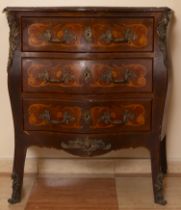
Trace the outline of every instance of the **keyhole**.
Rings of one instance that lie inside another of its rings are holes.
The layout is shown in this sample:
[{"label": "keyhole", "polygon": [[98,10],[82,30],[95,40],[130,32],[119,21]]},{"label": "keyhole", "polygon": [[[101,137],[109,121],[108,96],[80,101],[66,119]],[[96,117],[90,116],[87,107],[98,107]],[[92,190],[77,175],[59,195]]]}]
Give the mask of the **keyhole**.
[{"label": "keyhole", "polygon": [[89,120],[89,115],[90,114],[86,113],[85,118],[87,120]]},{"label": "keyhole", "polygon": [[86,68],[83,74],[84,80],[86,82],[88,82],[90,80],[91,74],[89,70],[87,69]]},{"label": "keyhole", "polygon": [[90,121],[90,113],[89,112],[85,112],[84,115],[84,121],[85,123],[89,123]]},{"label": "keyhole", "polygon": [[88,72],[85,73],[85,78],[87,79],[89,76]]},{"label": "keyhole", "polygon": [[92,38],[92,32],[90,27],[87,27],[85,30],[84,37],[85,35],[85,40],[88,42],[90,42]]},{"label": "keyhole", "polygon": [[91,30],[87,31],[87,37],[90,38],[91,36],[91,32],[89,31]]}]

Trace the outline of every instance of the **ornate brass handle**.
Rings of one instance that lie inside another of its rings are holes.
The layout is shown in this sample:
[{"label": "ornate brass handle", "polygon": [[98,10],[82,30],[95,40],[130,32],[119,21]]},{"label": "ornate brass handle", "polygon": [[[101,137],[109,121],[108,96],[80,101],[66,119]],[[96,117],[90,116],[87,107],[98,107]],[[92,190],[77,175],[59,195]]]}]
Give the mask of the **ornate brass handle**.
[{"label": "ornate brass handle", "polygon": [[74,118],[69,112],[64,112],[63,117],[63,119],[61,120],[53,120],[52,118],[49,110],[44,110],[44,111],[40,116],[41,119],[44,120],[48,121],[50,124],[69,124],[69,123],[74,121],[75,120],[75,116]]},{"label": "ornate brass handle", "polygon": [[70,30],[66,29],[63,30],[63,36],[60,38],[54,37],[51,31],[49,29],[45,31],[42,35],[43,39],[48,42],[53,43],[68,43],[76,40],[76,35],[72,32]]},{"label": "ornate brass handle", "polygon": [[102,116],[100,117],[100,121],[106,124],[122,125],[126,125],[129,120],[133,120],[135,118],[135,114],[127,110],[125,110],[123,114],[123,115],[122,119],[118,120],[112,120],[111,118],[111,114],[108,112],[104,112]]},{"label": "ornate brass handle", "polygon": [[119,38],[114,38],[112,33],[110,30],[106,31],[103,35],[102,33],[101,40],[102,40],[107,43],[127,43],[131,41],[134,41],[136,38],[136,34],[129,28],[128,28],[124,31],[123,32],[123,37]]},{"label": "ornate brass handle", "polygon": [[64,71],[66,72],[63,72],[63,74],[61,78],[52,78],[48,72],[47,70],[43,72],[38,74],[38,79],[45,81],[47,83],[63,83],[67,84],[66,83],[74,81],[74,79],[72,75],[68,72]]},{"label": "ornate brass handle", "polygon": [[129,83],[130,79],[135,78],[136,76],[136,74],[132,71],[128,69],[126,69],[123,75],[123,78],[121,79],[114,79],[112,75],[112,72],[111,71],[107,72],[104,72],[101,79],[103,79],[101,80],[107,83],[121,84],[125,84]]}]

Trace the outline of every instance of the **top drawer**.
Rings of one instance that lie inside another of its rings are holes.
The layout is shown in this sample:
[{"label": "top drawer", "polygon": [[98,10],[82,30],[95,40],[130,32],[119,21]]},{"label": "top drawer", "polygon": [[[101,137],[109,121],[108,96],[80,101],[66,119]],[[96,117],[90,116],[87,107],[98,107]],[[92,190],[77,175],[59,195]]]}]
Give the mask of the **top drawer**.
[{"label": "top drawer", "polygon": [[88,17],[90,18],[77,18],[53,17],[49,18],[43,17],[23,17],[22,20],[22,47],[23,51],[48,51],[71,52],[118,52],[129,51],[127,52],[136,51],[153,51],[153,18],[149,17],[145,18],[119,18],[111,17],[106,19],[100,18]]}]

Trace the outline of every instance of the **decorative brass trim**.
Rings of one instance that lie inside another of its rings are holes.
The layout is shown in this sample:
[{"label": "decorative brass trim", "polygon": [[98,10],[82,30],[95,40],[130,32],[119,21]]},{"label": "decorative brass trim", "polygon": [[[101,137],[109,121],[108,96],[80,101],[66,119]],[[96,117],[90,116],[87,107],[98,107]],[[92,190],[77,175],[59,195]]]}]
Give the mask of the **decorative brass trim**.
[{"label": "decorative brass trim", "polygon": [[61,142],[61,146],[63,149],[70,150],[80,150],[85,153],[89,156],[93,154],[95,151],[100,150],[107,151],[111,150],[111,144],[109,143],[107,143],[100,139],[91,139],[88,137],[84,138],[86,139],[81,138],[77,138],[74,140],[70,140]]},{"label": "decorative brass trim", "polygon": [[86,84],[88,84],[92,79],[92,75],[91,71],[87,66],[84,71],[82,73],[81,77],[81,81]]},{"label": "decorative brass trim", "polygon": [[87,26],[84,31],[84,38],[86,41],[86,42],[90,43],[92,40],[92,30],[90,26]]},{"label": "decorative brass trim", "polygon": [[64,112],[63,115],[63,119],[61,120],[56,120],[52,119],[51,114],[49,110],[45,109],[43,113],[40,115],[40,119],[45,120],[50,124],[55,124],[53,125],[61,124],[65,124],[69,125],[68,124],[75,121],[75,117],[73,117],[71,113],[67,112]]},{"label": "decorative brass trim", "polygon": [[67,71],[67,70],[62,72],[61,78],[51,77],[50,73],[49,73],[48,69],[46,70],[45,71],[38,74],[37,77],[38,80],[41,80],[47,83],[57,83],[55,84],[59,83],[57,84],[61,83],[68,84],[66,83],[72,82],[74,81],[74,77],[72,76],[71,72]]},{"label": "decorative brass trim", "polygon": [[106,31],[106,32],[101,35],[101,40],[107,43],[128,43],[132,41],[135,41],[136,39],[136,35],[133,30],[129,28],[125,28],[125,30],[123,32],[123,37],[118,38],[114,38],[111,30]]},{"label": "decorative brass trim", "polygon": [[10,30],[9,37],[9,41],[10,45],[9,50],[8,67],[7,65],[8,72],[11,67],[13,60],[14,54],[17,48],[18,43],[17,40],[18,37],[20,32],[19,33],[18,21],[16,21],[16,17],[14,13],[8,12],[6,10],[6,14]]},{"label": "decorative brass trim", "polygon": [[116,120],[112,120],[111,117],[111,113],[107,112],[104,112],[100,117],[99,121],[104,123],[106,124],[121,125],[126,125],[129,121],[130,120],[134,120],[136,116],[135,117],[135,113],[128,111],[130,110],[125,110],[123,113],[122,119]]},{"label": "decorative brass trim", "polygon": [[159,47],[163,54],[163,58],[165,66],[168,66],[167,51],[167,30],[168,24],[172,14],[171,11],[166,11],[161,17],[158,24],[157,28],[157,32],[159,39]]},{"label": "decorative brass trim", "polygon": [[160,173],[157,175],[155,186],[156,194],[156,198],[155,196],[156,203],[163,205],[166,205],[167,201],[164,199],[163,192],[163,175],[164,174]]},{"label": "decorative brass trim", "polygon": [[111,71],[107,71],[102,74],[101,79],[104,82],[110,84],[108,83],[119,84],[128,84],[130,81],[131,80],[137,77],[136,76],[135,72],[133,72],[133,71],[129,69],[125,69],[124,71],[123,78],[121,79],[115,79],[114,80],[113,75]]},{"label": "decorative brass trim", "polygon": [[20,179],[17,173],[13,173],[11,177],[13,181],[12,188],[13,190],[12,195],[10,199],[8,199],[8,201],[10,204],[14,204],[20,201],[21,199],[21,186]]},{"label": "decorative brass trim", "polygon": [[56,44],[61,43],[59,44],[64,43],[64,44],[66,43],[70,43],[74,41],[76,41],[77,38],[75,34],[71,31],[67,29],[64,29],[63,32],[63,36],[61,38],[55,37],[53,35],[50,29],[46,30],[42,35],[42,38],[46,41],[50,43],[58,43]]},{"label": "decorative brass trim", "polygon": [[86,110],[82,112],[82,121],[84,125],[90,125],[91,121],[92,121],[91,116],[91,112],[88,110]]}]

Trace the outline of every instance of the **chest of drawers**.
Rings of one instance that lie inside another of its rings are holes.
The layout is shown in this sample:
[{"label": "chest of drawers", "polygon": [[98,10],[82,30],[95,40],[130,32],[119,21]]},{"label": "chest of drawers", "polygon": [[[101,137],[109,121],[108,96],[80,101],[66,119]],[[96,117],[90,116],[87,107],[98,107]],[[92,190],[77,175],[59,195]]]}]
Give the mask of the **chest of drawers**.
[{"label": "chest of drawers", "polygon": [[156,203],[166,204],[162,192],[162,174],[167,171],[166,158],[166,140],[165,119],[166,101],[168,82],[168,71],[166,45],[166,33],[171,11],[167,8],[5,8],[10,28],[10,47],[8,67],[8,82],[15,129],[15,148],[13,174],[13,191],[10,203],[20,202],[23,179],[24,164],[27,148],[33,145],[44,147],[52,147],[65,150],[70,153],[81,156],[88,156],[99,155],[117,149],[133,147],[145,147],[150,151],[151,157],[152,174],[154,198]]}]

